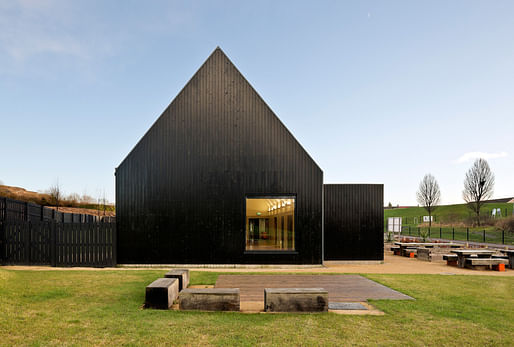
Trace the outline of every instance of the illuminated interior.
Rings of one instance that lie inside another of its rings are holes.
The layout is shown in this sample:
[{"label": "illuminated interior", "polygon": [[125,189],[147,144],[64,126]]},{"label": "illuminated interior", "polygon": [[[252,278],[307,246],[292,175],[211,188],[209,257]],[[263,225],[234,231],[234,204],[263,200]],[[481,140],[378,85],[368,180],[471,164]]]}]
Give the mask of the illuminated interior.
[{"label": "illuminated interior", "polygon": [[289,198],[246,198],[246,250],[265,250],[288,251],[295,250],[294,217],[295,201],[294,197]]}]

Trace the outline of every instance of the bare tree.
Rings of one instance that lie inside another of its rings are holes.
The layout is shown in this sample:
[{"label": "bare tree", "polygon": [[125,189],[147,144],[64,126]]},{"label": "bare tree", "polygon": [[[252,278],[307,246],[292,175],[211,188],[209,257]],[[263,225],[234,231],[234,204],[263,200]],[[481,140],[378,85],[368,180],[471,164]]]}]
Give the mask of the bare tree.
[{"label": "bare tree", "polygon": [[105,197],[105,189],[103,192],[102,205],[103,215],[105,218],[107,206],[107,201]]},{"label": "bare tree", "polygon": [[468,207],[475,213],[477,221],[477,225],[480,226],[480,211],[485,202],[483,201],[492,197],[494,189],[494,175],[491,171],[486,159],[479,158],[474,163],[472,167],[467,171],[464,183],[463,198],[466,202]]},{"label": "bare tree", "polygon": [[426,174],[420,183],[419,188],[417,192],[417,200],[420,205],[425,208],[428,213],[429,217],[429,227],[431,227],[432,218],[432,214],[435,210],[440,200],[440,189],[435,177],[430,174]]},{"label": "bare tree", "polygon": [[58,212],[59,207],[62,197],[63,193],[58,180],[56,180],[56,183],[50,187],[48,193],[51,199],[51,204],[55,205]]}]

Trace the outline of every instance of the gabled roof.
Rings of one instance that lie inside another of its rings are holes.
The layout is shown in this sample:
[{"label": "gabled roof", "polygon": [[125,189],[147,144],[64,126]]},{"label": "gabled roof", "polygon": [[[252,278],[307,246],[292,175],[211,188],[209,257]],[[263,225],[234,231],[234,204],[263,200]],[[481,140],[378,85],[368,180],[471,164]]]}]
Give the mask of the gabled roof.
[{"label": "gabled roof", "polygon": [[[253,94],[253,98],[258,100],[268,111],[283,130],[296,144],[321,172],[321,170],[317,164],[308,153],[266,103],[226,55],[219,46],[217,47],[186,84],[162,114],[145,134],[122,162],[120,166],[127,160],[138,147],[142,141],[158,127],[165,117],[170,117],[170,115],[179,102],[186,95],[190,98],[204,98],[198,101],[198,103],[205,103],[210,101],[203,96],[194,95],[195,91],[205,87],[205,83],[209,83],[209,85],[215,85],[219,87],[241,88],[247,90],[249,94]],[[225,89],[225,95],[218,94],[217,96],[222,98],[229,93]],[[231,100],[235,103],[239,102],[243,104],[243,100]]]}]

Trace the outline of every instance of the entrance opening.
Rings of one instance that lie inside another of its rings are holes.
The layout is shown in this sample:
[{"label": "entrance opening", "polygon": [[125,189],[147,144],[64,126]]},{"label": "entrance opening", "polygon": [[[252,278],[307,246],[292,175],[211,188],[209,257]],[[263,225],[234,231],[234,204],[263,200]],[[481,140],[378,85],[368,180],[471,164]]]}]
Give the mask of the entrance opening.
[{"label": "entrance opening", "polygon": [[246,250],[260,250],[295,251],[295,228],[294,224],[295,204],[295,197],[279,198],[246,198]]}]

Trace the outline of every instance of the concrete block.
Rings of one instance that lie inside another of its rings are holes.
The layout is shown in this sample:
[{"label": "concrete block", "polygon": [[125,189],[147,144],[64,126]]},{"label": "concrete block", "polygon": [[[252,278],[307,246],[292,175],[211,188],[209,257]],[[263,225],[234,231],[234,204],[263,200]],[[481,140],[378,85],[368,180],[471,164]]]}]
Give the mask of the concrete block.
[{"label": "concrete block", "polygon": [[265,302],[265,312],[328,312],[328,291],[322,288],[266,288],[264,292]]},{"label": "concrete block", "polygon": [[178,279],[172,278],[160,278],[150,284],[146,287],[145,304],[145,308],[167,309],[172,306],[173,302],[177,298],[179,290],[179,283]]},{"label": "concrete block", "polygon": [[179,291],[181,291],[189,286],[189,270],[187,269],[173,269],[168,272],[163,276],[166,278],[177,278],[179,281]]},{"label": "concrete block", "polygon": [[184,310],[220,311],[240,311],[240,292],[238,288],[199,288],[195,289],[187,288],[180,292],[179,299],[179,309]]}]

